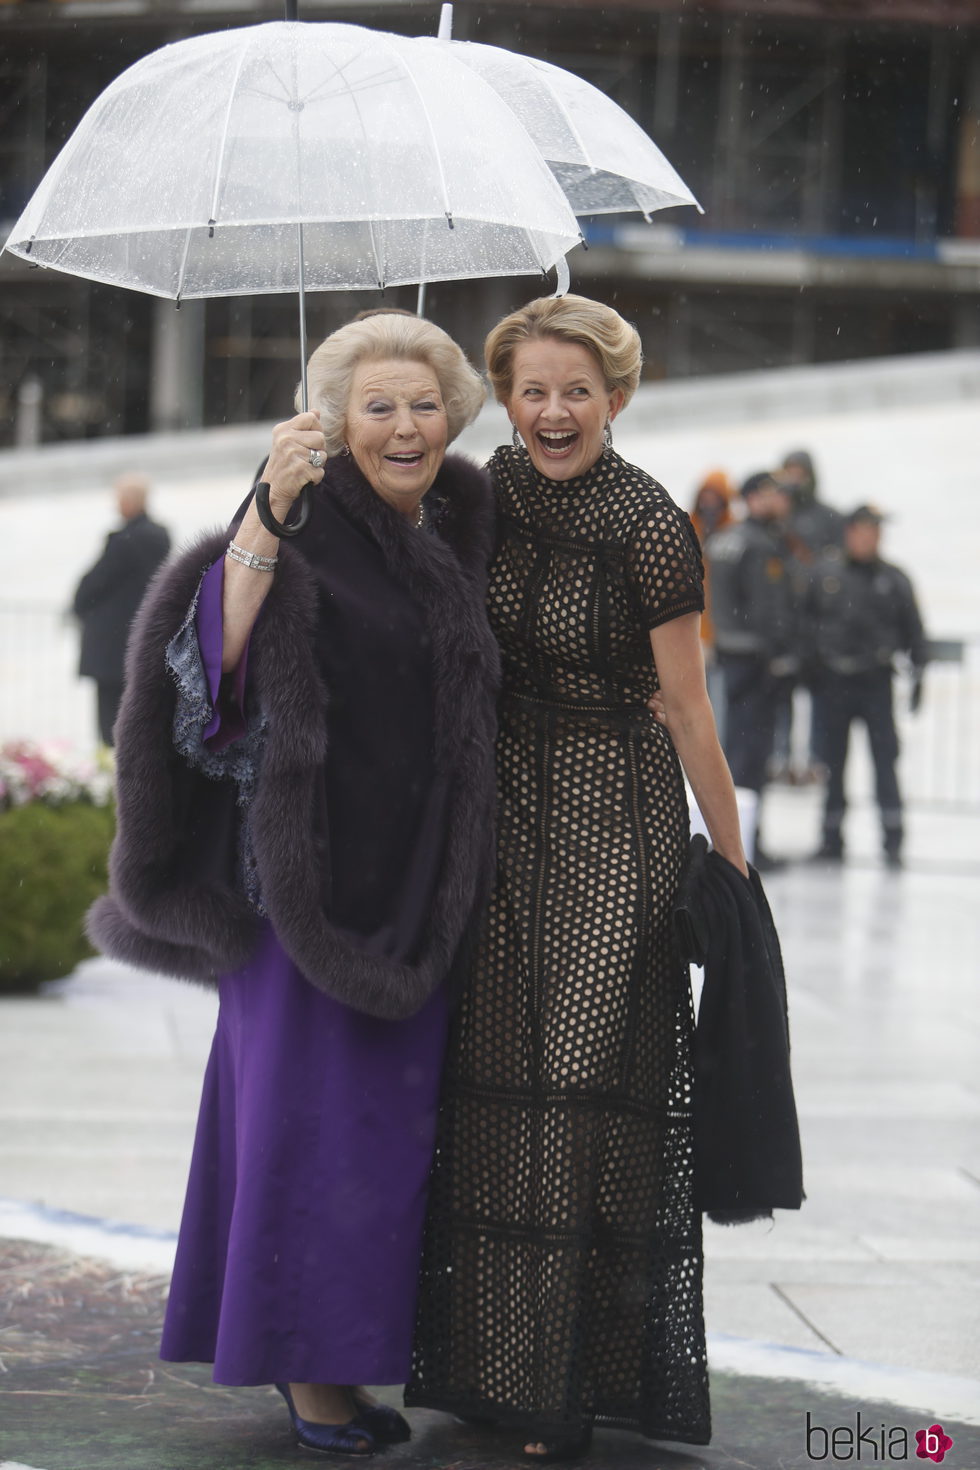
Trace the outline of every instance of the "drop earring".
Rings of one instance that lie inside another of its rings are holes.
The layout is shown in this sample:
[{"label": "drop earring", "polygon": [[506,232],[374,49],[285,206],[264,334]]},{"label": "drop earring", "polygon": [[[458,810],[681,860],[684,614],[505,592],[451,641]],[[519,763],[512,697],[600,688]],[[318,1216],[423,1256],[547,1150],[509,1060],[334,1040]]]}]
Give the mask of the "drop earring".
[{"label": "drop earring", "polygon": [[603,436],[603,455],[611,452],[613,448],[613,440],[610,421],[607,419],[604,427]]},{"label": "drop earring", "polygon": [[526,447],[522,439],[517,426],[515,422],[512,427],[512,444],[515,449],[522,449]]}]

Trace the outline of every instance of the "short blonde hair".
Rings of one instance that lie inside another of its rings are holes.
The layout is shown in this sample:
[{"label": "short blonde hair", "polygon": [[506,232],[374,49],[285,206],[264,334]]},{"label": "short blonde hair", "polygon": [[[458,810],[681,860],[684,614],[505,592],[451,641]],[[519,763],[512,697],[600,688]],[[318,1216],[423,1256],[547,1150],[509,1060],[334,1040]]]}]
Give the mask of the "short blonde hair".
[{"label": "short blonde hair", "polygon": [[583,346],[594,356],[602,373],[607,391],[621,390],[626,407],[638,384],[642,362],[642,349],[638,332],[612,308],[586,297],[570,295],[536,299],[501,320],[488,335],[484,350],[490,379],[497,401],[505,405],[513,391],[513,362],[516,349],[528,340],[550,338]]},{"label": "short blonde hair", "polygon": [[[446,332],[425,319],[401,312],[383,311],[346,324],[327,337],[311,355],[308,366],[309,408],[319,411],[328,455],[337,455],[343,448],[353,373],[365,361],[391,359],[426,363],[437,377],[448,420],[448,442],[452,442],[478,415],[486,396],[484,383],[456,343]],[[296,392],[297,410],[301,405],[300,390]]]}]

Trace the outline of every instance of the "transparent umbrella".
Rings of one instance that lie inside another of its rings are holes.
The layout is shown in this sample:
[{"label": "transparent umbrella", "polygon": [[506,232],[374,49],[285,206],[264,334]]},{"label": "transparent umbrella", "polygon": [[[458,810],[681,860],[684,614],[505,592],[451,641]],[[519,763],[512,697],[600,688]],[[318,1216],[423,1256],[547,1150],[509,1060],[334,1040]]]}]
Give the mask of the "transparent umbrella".
[{"label": "transparent umbrella", "polygon": [[549,63],[502,48],[451,39],[452,5],[444,4],[437,38],[418,38],[414,46],[424,51],[435,51],[467,68],[492,87],[522,122],[548,164],[577,216],[639,210],[648,218],[651,212],[670,206],[691,205],[703,212],[691,191],[654,142],[627,113],[600,90],[573,73]]},{"label": "transparent umbrella", "polygon": [[5,247],[39,265],[172,298],[379,287],[446,279],[545,272],[581,239],[579,228],[564,196],[524,128],[505,101],[467,66],[394,35],[331,23],[275,22],[191,38],[160,49],[128,68],[93,104],[44,178],[7,240]]},{"label": "transparent umbrella", "polygon": [[[404,283],[545,272],[582,238],[575,217],[544,159],[507,103],[471,69],[436,51],[413,48],[410,39],[348,25],[287,20],[200,36],[164,47],[129,67],[94,102],[45,176],[8,238],[5,248],[39,265],[173,299],[285,292],[299,293],[301,400],[307,407],[305,290],[381,288]],[[308,493],[296,529],[310,512]]]}]

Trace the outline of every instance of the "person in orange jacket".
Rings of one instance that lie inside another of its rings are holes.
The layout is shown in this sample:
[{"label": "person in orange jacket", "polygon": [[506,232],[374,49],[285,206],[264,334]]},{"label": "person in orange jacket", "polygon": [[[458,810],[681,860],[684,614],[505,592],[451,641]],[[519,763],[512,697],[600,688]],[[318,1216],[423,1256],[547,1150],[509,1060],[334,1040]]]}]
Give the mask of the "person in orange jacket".
[{"label": "person in orange jacket", "polygon": [[[731,507],[737,490],[728,473],[721,469],[713,469],[705,475],[696,492],[690,517],[702,548],[714,533],[732,524],[736,518]],[[709,563],[706,557],[704,569],[705,610],[702,614],[700,629],[706,672],[708,690],[720,738],[724,740],[725,701],[724,680],[715,656],[714,645],[714,626],[711,610],[711,576]]]}]

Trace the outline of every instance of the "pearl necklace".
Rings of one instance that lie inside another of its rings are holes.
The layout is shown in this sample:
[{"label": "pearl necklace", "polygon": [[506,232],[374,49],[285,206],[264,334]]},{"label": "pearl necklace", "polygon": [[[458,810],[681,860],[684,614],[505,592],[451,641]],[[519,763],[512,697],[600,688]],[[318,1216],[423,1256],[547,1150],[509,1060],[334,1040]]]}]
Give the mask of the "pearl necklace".
[{"label": "pearl necklace", "polygon": [[424,503],[420,500],[414,525],[416,529],[422,528],[425,518]]}]

